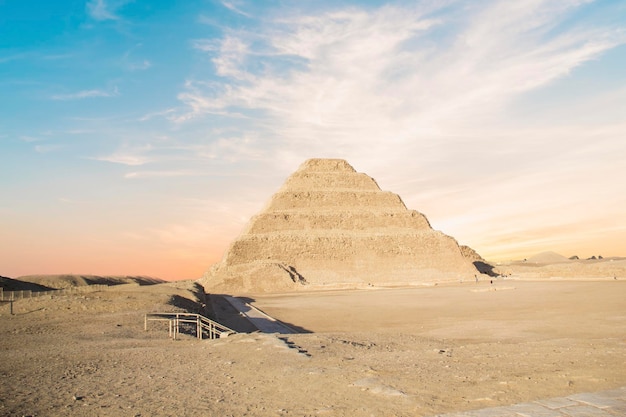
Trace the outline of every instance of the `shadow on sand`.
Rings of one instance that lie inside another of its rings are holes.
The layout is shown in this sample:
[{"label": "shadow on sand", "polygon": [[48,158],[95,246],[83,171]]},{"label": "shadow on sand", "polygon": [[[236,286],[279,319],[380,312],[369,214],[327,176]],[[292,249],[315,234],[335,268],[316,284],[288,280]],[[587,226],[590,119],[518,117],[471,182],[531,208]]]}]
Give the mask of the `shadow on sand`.
[{"label": "shadow on sand", "polygon": [[[240,333],[250,333],[260,331],[257,327],[233,306],[225,297],[234,297],[226,294],[207,294],[207,304],[209,308],[209,317],[218,322]],[[279,322],[294,331],[292,333],[312,333],[311,331],[295,324],[284,322]],[[255,300],[248,297],[236,297],[244,303],[251,305]],[[271,327],[272,321],[268,319],[256,318],[255,320]]]},{"label": "shadow on sand", "polygon": [[476,261],[472,263],[481,274],[485,274],[491,277],[497,277],[501,275],[495,271],[495,267],[487,263],[480,261]]}]

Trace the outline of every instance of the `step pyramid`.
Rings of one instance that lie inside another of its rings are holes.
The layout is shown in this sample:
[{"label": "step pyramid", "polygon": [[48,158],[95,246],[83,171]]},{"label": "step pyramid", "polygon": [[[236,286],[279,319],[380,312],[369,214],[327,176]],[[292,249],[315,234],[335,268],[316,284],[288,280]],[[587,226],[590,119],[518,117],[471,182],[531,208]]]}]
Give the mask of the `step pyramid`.
[{"label": "step pyramid", "polygon": [[414,210],[408,210],[398,194],[382,191],[374,179],[363,173],[359,173],[343,159],[312,159],[305,162],[292,174],[259,214],[251,218],[241,235],[230,245],[221,262],[213,266],[200,280],[207,290],[233,293],[270,292],[331,288],[356,288],[366,286],[403,286],[472,279],[477,272],[470,259],[464,257],[458,244],[453,238],[433,229],[424,215]]}]

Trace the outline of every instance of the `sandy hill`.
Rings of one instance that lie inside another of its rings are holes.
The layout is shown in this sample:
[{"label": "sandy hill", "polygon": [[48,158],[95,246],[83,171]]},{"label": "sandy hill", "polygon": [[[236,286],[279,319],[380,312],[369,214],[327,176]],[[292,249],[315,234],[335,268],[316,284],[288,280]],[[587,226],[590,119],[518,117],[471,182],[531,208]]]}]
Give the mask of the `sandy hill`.
[{"label": "sandy hill", "polygon": [[564,262],[570,262],[571,260],[564,256],[555,252],[551,251],[545,251],[547,252],[542,252],[531,257],[526,261],[534,263],[541,263],[546,264]]},{"label": "sandy hill", "polygon": [[397,194],[381,190],[373,178],[358,172],[343,159],[312,159],[303,163],[272,197],[262,212],[252,218],[243,232],[231,245],[221,262],[209,270],[200,281],[210,291],[252,292],[279,291],[365,285],[410,285],[472,278],[478,272],[470,260],[464,257],[458,244],[453,238],[433,229],[424,215],[414,210],[409,210]]},{"label": "sandy hill", "polygon": [[40,291],[46,291],[54,289],[50,287],[30,282],[26,282],[18,279],[14,279],[6,277],[0,276],[0,287],[5,291],[31,291],[35,292]]},{"label": "sandy hill", "polygon": [[106,276],[84,275],[60,274],[58,275],[31,275],[18,277],[17,280],[26,283],[35,284],[52,289],[57,289],[96,284],[112,286],[113,285],[129,284],[150,285],[166,282],[160,279],[140,276]]},{"label": "sandy hill", "polygon": [[563,279],[592,280],[602,279],[621,280],[626,279],[626,258],[620,257],[613,257],[593,260],[583,259],[572,260],[570,259],[562,260],[565,258],[553,252],[544,252],[528,259],[527,261],[516,261],[498,264],[498,269],[506,275],[510,275],[515,278],[522,279]]}]

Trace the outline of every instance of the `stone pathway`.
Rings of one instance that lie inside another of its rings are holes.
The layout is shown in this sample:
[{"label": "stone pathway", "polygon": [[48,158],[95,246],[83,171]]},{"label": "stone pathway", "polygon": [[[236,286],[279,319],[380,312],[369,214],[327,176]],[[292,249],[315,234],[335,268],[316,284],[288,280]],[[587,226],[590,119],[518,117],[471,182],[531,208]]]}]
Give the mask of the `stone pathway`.
[{"label": "stone pathway", "polygon": [[259,330],[264,333],[292,334],[299,333],[277,320],[259,310],[253,306],[236,297],[228,296],[223,296],[227,301],[244,316]]},{"label": "stone pathway", "polygon": [[497,407],[478,410],[435,415],[435,417],[626,417],[626,387],[616,389],[592,393],[573,394],[566,397],[548,399],[502,407]]}]

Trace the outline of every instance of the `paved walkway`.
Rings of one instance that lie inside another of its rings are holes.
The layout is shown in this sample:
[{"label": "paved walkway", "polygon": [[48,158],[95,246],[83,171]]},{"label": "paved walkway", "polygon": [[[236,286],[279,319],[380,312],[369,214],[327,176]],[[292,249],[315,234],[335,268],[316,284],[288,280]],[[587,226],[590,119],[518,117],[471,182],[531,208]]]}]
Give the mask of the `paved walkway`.
[{"label": "paved walkway", "polygon": [[293,334],[297,332],[286,325],[268,315],[251,305],[236,297],[228,296],[223,296],[227,301],[244,316],[259,330],[264,333]]},{"label": "paved walkway", "polygon": [[626,387],[593,393],[586,393],[576,394],[565,397],[548,399],[502,407],[497,407],[471,411],[441,414],[435,417],[626,417]]}]

